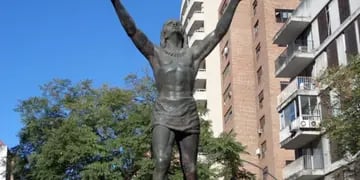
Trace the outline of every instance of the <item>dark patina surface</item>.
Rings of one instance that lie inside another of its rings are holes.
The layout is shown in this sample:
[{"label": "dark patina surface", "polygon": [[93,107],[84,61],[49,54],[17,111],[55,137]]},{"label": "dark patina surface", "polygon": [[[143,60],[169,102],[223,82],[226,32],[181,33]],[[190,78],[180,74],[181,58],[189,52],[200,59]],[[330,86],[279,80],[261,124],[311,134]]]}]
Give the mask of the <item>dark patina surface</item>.
[{"label": "dark patina surface", "polygon": [[124,29],[135,45],[146,58],[149,62],[153,70],[157,89],[159,95],[154,106],[152,126],[152,151],[155,162],[155,169],[153,175],[153,180],[160,180],[167,179],[167,172],[170,165],[171,157],[171,151],[174,143],[178,144],[182,168],[185,180],[197,180],[196,164],[199,139],[200,124],[195,101],[193,97],[195,78],[200,65],[205,58],[217,45],[228,30],[236,8],[240,0],[231,0],[219,21],[214,31],[209,34],[195,46],[188,47],[187,39],[185,31],[180,22],[175,20],[170,20],[165,23],[161,35],[161,41],[160,46],[156,46],[148,39],[144,33],[137,28],[134,22],[122,4],[120,0],[112,0],[113,5]]}]

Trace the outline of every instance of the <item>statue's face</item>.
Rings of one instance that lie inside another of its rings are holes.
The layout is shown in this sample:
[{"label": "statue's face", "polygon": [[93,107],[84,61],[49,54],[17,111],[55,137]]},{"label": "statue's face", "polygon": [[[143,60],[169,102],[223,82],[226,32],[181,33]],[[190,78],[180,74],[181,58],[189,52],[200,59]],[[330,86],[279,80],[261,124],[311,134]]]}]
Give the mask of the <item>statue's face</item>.
[{"label": "statue's face", "polygon": [[183,47],[187,47],[187,44],[185,30],[180,22],[176,20],[170,20],[165,23],[164,22],[163,28],[161,34],[161,44],[160,42],[161,47],[165,47],[167,39],[171,38],[174,40],[181,41],[183,42]]},{"label": "statue's face", "polygon": [[179,37],[182,37],[184,33],[184,30],[181,24],[181,22],[175,20],[171,20],[169,21],[164,24],[163,30],[165,34],[165,37],[168,37],[175,33],[176,34],[181,36]]}]

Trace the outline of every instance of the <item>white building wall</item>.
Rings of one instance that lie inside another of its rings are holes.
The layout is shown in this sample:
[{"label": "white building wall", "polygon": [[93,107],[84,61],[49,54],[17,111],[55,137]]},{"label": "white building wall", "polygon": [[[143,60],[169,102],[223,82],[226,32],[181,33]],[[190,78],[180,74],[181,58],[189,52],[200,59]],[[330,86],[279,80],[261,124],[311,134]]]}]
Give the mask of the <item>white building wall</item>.
[{"label": "white building wall", "polygon": [[330,0],[303,0],[303,1],[296,10],[294,16],[307,17],[315,18],[317,15],[322,9]]},{"label": "white building wall", "polygon": [[345,42],[345,38],[344,34],[340,35],[336,40],[337,45],[337,49],[339,65],[346,65],[347,63],[346,47]]},{"label": "white building wall", "polygon": [[0,180],[5,180],[6,178],[5,179],[6,174],[7,156],[7,146],[3,145],[2,146],[0,141]]},{"label": "white building wall", "polygon": [[350,9],[352,14],[353,13],[359,8],[360,8],[360,1],[358,0],[349,0],[350,4]]},{"label": "white building wall", "polygon": [[314,48],[318,48],[320,45],[320,38],[319,34],[318,21],[316,20],[314,20],[311,27],[312,40],[313,42]]},{"label": "white building wall", "polygon": [[[222,92],[221,75],[220,52],[218,45],[209,55],[205,60],[206,62],[206,95],[208,114],[204,117],[212,122],[212,130],[216,136],[223,132],[223,126],[222,103]],[[195,38],[204,37],[215,29],[217,23],[219,18],[218,9],[222,0],[215,0],[207,1],[209,0],[204,0],[202,5],[204,16],[204,30],[203,34],[197,34]],[[185,1],[187,1],[188,7],[186,8],[190,8],[191,0],[186,0],[182,0],[182,8],[184,7]],[[183,12],[187,12],[186,10]],[[187,15],[186,13],[183,15]]]},{"label": "white building wall", "polygon": [[339,11],[338,2],[337,0],[333,0],[329,3],[328,7],[329,5],[329,10],[330,22],[331,32],[334,32],[340,25],[340,18]]},{"label": "white building wall", "polygon": [[[209,110],[208,116],[212,123],[212,129],[215,136],[219,136],[223,129],[222,101],[221,74],[220,53],[219,46],[217,46],[210,55],[206,58],[206,62],[207,90],[207,106]],[[220,6],[221,0],[212,0],[210,1],[204,0],[204,13],[205,17],[204,24],[204,29],[206,34],[212,32],[215,28],[219,18],[218,7]]]},{"label": "white building wall", "polygon": [[320,77],[321,74],[326,70],[327,66],[327,56],[326,52],[324,52],[321,54],[316,58],[312,73],[312,78],[313,76],[316,80],[317,77]]},{"label": "white building wall", "polygon": [[355,31],[357,39],[356,37],[357,45],[359,54],[360,52],[360,36],[359,31],[360,33],[359,24],[358,25],[359,21],[356,21],[355,24]]}]

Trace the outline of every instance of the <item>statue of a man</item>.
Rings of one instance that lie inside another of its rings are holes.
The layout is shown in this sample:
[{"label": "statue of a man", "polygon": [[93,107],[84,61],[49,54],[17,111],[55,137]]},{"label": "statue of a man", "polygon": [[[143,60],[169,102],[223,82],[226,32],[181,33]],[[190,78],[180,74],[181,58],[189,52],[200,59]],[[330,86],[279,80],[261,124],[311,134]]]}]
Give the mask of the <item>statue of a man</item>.
[{"label": "statue of a man", "polygon": [[152,131],[152,151],[155,162],[155,169],[153,175],[153,180],[162,180],[167,179],[167,172],[169,168],[171,159],[171,153],[174,142],[178,144],[182,169],[186,180],[197,180],[197,170],[196,166],[199,140],[200,124],[195,101],[193,95],[195,78],[200,64],[217,45],[229,29],[235,10],[240,0],[231,0],[219,21],[214,31],[209,34],[202,40],[192,47],[188,47],[186,34],[184,28],[180,22],[175,20],[169,20],[163,26],[160,46],[156,46],[147,38],[145,34],[136,27],[136,25],[122,4],[120,0],[112,0],[115,9],[122,25],[128,35],[136,46],[149,62],[152,68],[154,75],[158,92],[158,97],[155,104],[153,112]]}]

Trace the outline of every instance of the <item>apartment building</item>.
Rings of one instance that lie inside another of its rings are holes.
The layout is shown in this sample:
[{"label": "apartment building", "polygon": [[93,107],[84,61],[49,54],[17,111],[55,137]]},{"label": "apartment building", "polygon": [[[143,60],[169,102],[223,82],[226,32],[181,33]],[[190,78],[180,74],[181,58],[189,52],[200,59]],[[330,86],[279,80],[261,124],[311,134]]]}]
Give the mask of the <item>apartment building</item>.
[{"label": "apartment building", "polygon": [[326,68],[341,65],[347,64],[349,60],[348,56],[360,52],[360,0],[302,0],[298,6],[292,13],[292,15],[274,36],[273,42],[281,46],[286,46],[286,48],[278,57],[275,64],[275,75],[279,78],[289,78],[290,82],[287,86],[283,88],[277,99],[277,109],[280,115],[280,120],[281,130],[279,134],[281,148],[286,149],[294,150],[295,154],[295,160],[284,167],[283,172],[283,179],[288,180],[310,180],[317,179],[322,180],[339,179],[343,180],[360,179],[360,177],[350,177],[346,171],[343,171],[341,167],[349,162],[342,159],[342,156],[336,153],[336,143],[329,140],[318,126],[328,112],[332,113],[328,109],[321,105],[321,101],[328,97],[332,101],[338,101],[331,95],[331,91],[321,89],[315,80],[321,75]]},{"label": "apartment building", "polygon": [[7,163],[7,158],[8,150],[6,145],[0,140],[0,180],[4,180],[6,179]]},{"label": "apartment building", "polygon": [[[204,118],[212,121],[212,129],[216,137],[223,131],[222,103],[221,96],[221,86],[220,59],[219,47],[216,47],[214,50],[205,60],[197,74],[195,85],[194,97],[200,105],[208,109],[208,113]],[[180,19],[186,30],[188,37],[189,47],[197,43],[201,40],[209,33],[214,30],[219,19],[217,11],[221,0],[182,0]]]},{"label": "apartment building", "polygon": [[[223,39],[220,45],[221,59],[222,105],[224,130],[228,132],[232,131],[236,133],[236,137],[238,141],[247,146],[247,150],[250,154],[241,156],[245,161],[245,168],[255,173],[258,179],[282,179],[282,170],[285,165],[294,158],[292,150],[288,151],[280,148],[279,137],[280,124],[277,109],[277,95],[280,93],[283,81],[288,81],[288,79],[277,79],[275,76],[275,61],[284,49],[273,43],[273,37],[290,16],[299,3],[299,0],[242,0],[237,9],[231,26],[229,31]],[[221,15],[230,0],[223,0],[220,5],[218,10]]]}]

